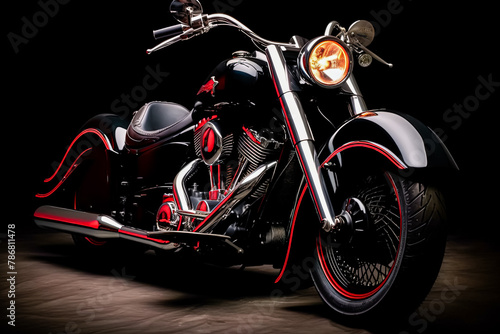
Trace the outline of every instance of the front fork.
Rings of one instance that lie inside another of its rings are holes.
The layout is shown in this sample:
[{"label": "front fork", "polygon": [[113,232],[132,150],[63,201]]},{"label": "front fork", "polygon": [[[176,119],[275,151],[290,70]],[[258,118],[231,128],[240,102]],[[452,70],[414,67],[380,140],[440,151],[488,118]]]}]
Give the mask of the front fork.
[{"label": "front fork", "polygon": [[320,165],[314,145],[314,138],[297,93],[293,90],[290,76],[283,53],[279,47],[275,45],[269,45],[266,49],[266,53],[270,70],[281,105],[287,128],[294,146],[301,166],[305,176],[308,187],[324,230],[328,232],[338,228],[342,221],[340,217],[336,217],[334,211],[330,197],[326,189],[326,185],[320,169]]}]

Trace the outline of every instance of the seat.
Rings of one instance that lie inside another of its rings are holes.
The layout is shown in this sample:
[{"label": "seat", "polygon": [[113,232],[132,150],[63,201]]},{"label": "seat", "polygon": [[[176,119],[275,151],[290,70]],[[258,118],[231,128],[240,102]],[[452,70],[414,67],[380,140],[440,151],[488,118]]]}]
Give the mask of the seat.
[{"label": "seat", "polygon": [[192,121],[191,112],[183,106],[172,102],[155,101],[146,104],[136,112],[127,130],[126,145],[131,148],[140,148],[159,140],[165,138],[171,137],[181,130],[191,125]]}]

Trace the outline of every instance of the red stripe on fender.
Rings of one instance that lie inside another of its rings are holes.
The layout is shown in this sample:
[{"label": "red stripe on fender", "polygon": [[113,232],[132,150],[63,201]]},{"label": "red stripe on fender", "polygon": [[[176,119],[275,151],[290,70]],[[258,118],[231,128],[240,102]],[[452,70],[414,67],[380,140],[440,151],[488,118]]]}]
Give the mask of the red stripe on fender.
[{"label": "red stripe on fender", "polygon": [[88,148],[77,157],[77,158],[69,168],[65,175],[63,177],[55,187],[50,191],[44,194],[36,194],[35,197],[40,198],[45,198],[53,194],[64,182],[68,177],[76,168],[78,166],[77,163],[80,157],[88,151],[92,149],[93,148]]},{"label": "red stripe on fender", "polygon": [[51,181],[57,174],[64,162],[68,154],[78,139],[82,136],[91,133],[95,134],[101,139],[105,146],[107,150],[111,150],[112,148],[110,142],[100,130],[92,128],[91,128],[83,130],[80,134],[77,135],[68,148],[59,165],[53,175],[43,181],[47,183]]},{"label": "red stripe on fender", "polygon": [[[316,211],[321,221],[323,220],[323,216],[321,215],[321,211],[319,203],[315,195],[314,191],[310,191],[311,196],[313,200],[314,204],[316,208]],[[302,156],[299,149],[298,150],[297,148],[296,153],[300,161],[301,167],[305,170],[304,165],[305,167],[305,164]],[[309,189],[313,189],[308,173],[303,173],[306,179],[307,183],[307,185],[311,188]]]},{"label": "red stripe on fender", "polygon": [[391,151],[385,147],[381,145],[368,141],[352,141],[341,146],[328,156],[328,158],[320,165],[321,169],[327,163],[336,155],[341,152],[347,149],[357,147],[361,147],[368,148],[374,150],[383,155],[395,165],[399,169],[407,169],[408,167]]},{"label": "red stripe on fender", "polygon": [[293,236],[294,229],[299,209],[304,196],[307,191],[308,186],[306,184],[303,189],[296,206],[293,218],[292,223],[290,234],[287,251],[285,259],[281,270],[278,276],[275,281],[275,283],[278,283],[281,279],[287,266],[291,248]]}]

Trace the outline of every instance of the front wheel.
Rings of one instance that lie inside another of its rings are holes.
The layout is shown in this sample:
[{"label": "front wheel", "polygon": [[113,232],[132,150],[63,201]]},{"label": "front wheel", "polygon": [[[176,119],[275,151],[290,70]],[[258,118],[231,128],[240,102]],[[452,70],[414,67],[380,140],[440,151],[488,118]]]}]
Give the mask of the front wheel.
[{"label": "front wheel", "polygon": [[315,265],[311,270],[312,278],[321,297],[335,311],[344,315],[357,316],[388,314],[392,315],[412,312],[423,300],[431,288],[437,276],[442,262],[446,240],[445,225],[445,211],[442,196],[436,189],[421,182],[414,182],[386,171],[363,176],[356,175],[344,183],[346,189],[339,188],[337,208],[347,217],[346,222],[339,231],[329,233],[321,231],[317,237],[315,251]]}]

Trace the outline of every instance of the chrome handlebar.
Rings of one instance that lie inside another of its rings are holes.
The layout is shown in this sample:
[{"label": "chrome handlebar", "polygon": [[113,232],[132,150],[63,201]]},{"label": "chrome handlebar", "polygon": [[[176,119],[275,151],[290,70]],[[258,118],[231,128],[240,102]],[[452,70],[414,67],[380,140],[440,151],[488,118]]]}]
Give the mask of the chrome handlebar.
[{"label": "chrome handlebar", "polygon": [[[174,36],[152,48],[147,50],[148,55],[152,53],[181,41],[206,33],[213,28],[220,26],[228,26],[238,29],[250,38],[256,43],[260,44],[264,47],[271,45],[281,46],[290,49],[300,49],[299,43],[285,43],[267,40],[258,35],[238,20],[226,14],[217,13],[208,15],[204,14],[194,15],[190,15],[188,22],[157,30],[153,32],[154,37],[158,38]],[[371,57],[367,66],[371,63],[372,58],[392,68],[393,64],[387,62],[366,47],[373,40],[374,34],[373,26],[367,21],[360,20],[356,22],[347,30],[336,21],[330,22],[325,31],[325,35],[332,35],[334,29],[340,30],[336,36],[358,51],[362,51]],[[369,37],[363,34],[363,29],[367,28],[367,24],[372,27],[372,36]],[[357,31],[358,26],[362,28],[361,31]]]},{"label": "chrome handlebar", "polygon": [[[147,50],[148,55],[149,54],[174,44],[180,41],[187,40],[193,37],[206,33],[211,29],[220,26],[227,26],[239,29],[242,32],[249,37],[255,42],[263,45],[264,46],[273,45],[289,47],[298,47],[297,45],[289,43],[284,43],[272,41],[262,38],[238,20],[228,15],[217,13],[219,14],[201,15],[192,18],[191,25],[182,25],[182,29],[178,28],[179,24],[175,26],[175,30],[179,32],[179,34],[166,40],[152,48]],[[170,27],[159,29],[162,30],[169,30]]]},{"label": "chrome handlebar", "polygon": [[277,42],[268,40],[261,37],[255,33],[250,29],[242,23],[236,19],[228,15],[224,14],[213,14],[208,16],[209,23],[213,24],[213,27],[220,26],[224,26],[224,25],[233,27],[238,29],[254,41],[263,45],[264,46],[271,45],[284,46],[288,47],[295,46],[294,44]]}]

